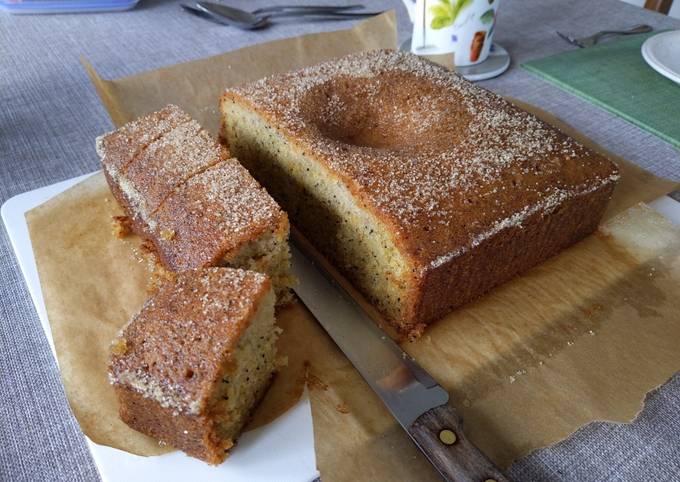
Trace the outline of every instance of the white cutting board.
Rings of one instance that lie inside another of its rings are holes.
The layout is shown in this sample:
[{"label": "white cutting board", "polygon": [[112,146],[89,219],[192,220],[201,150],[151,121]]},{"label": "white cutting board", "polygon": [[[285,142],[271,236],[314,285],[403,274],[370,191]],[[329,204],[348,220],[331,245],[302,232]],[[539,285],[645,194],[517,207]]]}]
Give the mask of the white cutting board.
[{"label": "white cutting board", "polygon": [[[136,456],[121,450],[97,444],[86,437],[89,448],[103,480],[112,482],[159,481],[167,482],[204,481],[257,481],[308,482],[320,476],[316,467],[311,407],[306,391],[299,403],[286,413],[269,424],[244,434],[226,462],[217,467],[213,467],[178,452],[149,457]],[[93,174],[88,174],[18,195],[11,198],[2,205],[1,214],[14,250],[42,325],[53,352],[55,351],[26,221],[25,213]]]}]

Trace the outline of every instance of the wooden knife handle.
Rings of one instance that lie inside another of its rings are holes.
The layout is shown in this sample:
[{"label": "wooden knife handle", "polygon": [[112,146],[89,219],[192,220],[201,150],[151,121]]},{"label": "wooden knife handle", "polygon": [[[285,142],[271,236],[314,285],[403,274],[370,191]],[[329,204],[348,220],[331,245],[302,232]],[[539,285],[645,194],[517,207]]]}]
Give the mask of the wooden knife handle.
[{"label": "wooden knife handle", "polygon": [[506,478],[498,468],[473,444],[466,437],[462,428],[462,420],[453,407],[447,404],[432,409],[420,416],[410,427],[409,434],[446,481],[455,482],[507,482]]}]

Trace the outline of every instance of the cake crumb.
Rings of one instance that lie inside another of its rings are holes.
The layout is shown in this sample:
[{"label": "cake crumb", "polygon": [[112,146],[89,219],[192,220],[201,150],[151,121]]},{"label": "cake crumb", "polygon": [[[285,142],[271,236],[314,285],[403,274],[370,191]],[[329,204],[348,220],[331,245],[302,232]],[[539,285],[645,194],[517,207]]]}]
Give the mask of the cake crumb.
[{"label": "cake crumb", "polygon": [[160,233],[162,238],[168,241],[172,240],[175,236],[176,232],[174,230],[170,229],[162,229]]},{"label": "cake crumb", "polygon": [[288,356],[283,355],[276,358],[276,366],[280,369],[288,366]]},{"label": "cake crumb", "polygon": [[112,216],[112,229],[113,235],[117,238],[121,239],[129,235],[132,231],[132,223],[131,219],[127,216]]},{"label": "cake crumb", "polygon": [[343,414],[347,414],[350,413],[349,407],[344,403],[341,403],[336,405],[336,410],[341,413]]},{"label": "cake crumb", "polygon": [[306,383],[309,389],[312,390],[318,389],[319,390],[325,391],[328,389],[328,385],[315,375],[311,373],[310,368],[310,364],[306,360],[305,365],[305,375]]},{"label": "cake crumb", "polygon": [[111,353],[115,355],[120,356],[124,355],[127,351],[127,343],[125,338],[119,338],[114,340],[111,346]]}]

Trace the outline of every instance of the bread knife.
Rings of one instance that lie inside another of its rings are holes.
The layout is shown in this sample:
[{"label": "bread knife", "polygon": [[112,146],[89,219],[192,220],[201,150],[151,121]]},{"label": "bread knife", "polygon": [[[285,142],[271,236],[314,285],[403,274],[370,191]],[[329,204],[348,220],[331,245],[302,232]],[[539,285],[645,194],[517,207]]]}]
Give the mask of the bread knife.
[{"label": "bread knife", "polygon": [[463,431],[462,419],[453,406],[448,403],[449,395],[418,363],[398,346],[385,332],[381,330],[361,307],[314,256],[307,257],[303,252],[309,251],[295,235],[291,248],[293,274],[299,279],[294,291],[345,355],[383,402],[394,417],[441,475],[444,480],[460,482],[499,482],[507,480],[499,469],[474,445],[467,439]]}]

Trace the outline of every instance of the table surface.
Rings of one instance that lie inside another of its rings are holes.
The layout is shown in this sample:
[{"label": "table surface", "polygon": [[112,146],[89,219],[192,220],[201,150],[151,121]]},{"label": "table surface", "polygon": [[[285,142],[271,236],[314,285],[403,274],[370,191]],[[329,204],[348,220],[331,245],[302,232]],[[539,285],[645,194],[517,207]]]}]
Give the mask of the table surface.
[{"label": "table surface", "polygon": [[[350,27],[347,22],[324,22],[278,25],[260,32],[245,32],[215,25],[182,12],[177,1],[143,0],[137,9],[122,13],[14,17],[0,12],[0,204],[13,195],[98,169],[93,139],[113,126],[78,60],[83,54],[105,78],[116,78],[171,64],[209,56],[251,44],[318,31]],[[0,480],[98,480],[98,475],[77,424],[68,407],[59,374],[4,230],[0,230],[0,449]],[[541,0],[503,0],[495,39],[510,51],[513,61],[508,73],[480,85],[538,106],[575,125],[601,146],[662,176],[680,181],[680,153],[659,139],[519,69],[521,62],[574,48],[555,36],[555,30],[581,35],[604,29],[647,23],[658,29],[680,28],[680,22],[615,0]],[[669,480],[680,475],[680,374],[648,396],[645,410],[634,423],[622,425],[598,422],[590,424],[559,444],[538,451],[516,462],[508,472],[516,480]],[[370,2],[377,9],[396,8],[399,20],[399,36],[401,41],[411,33],[406,11],[398,0]],[[266,2],[253,1],[253,8]]]}]

